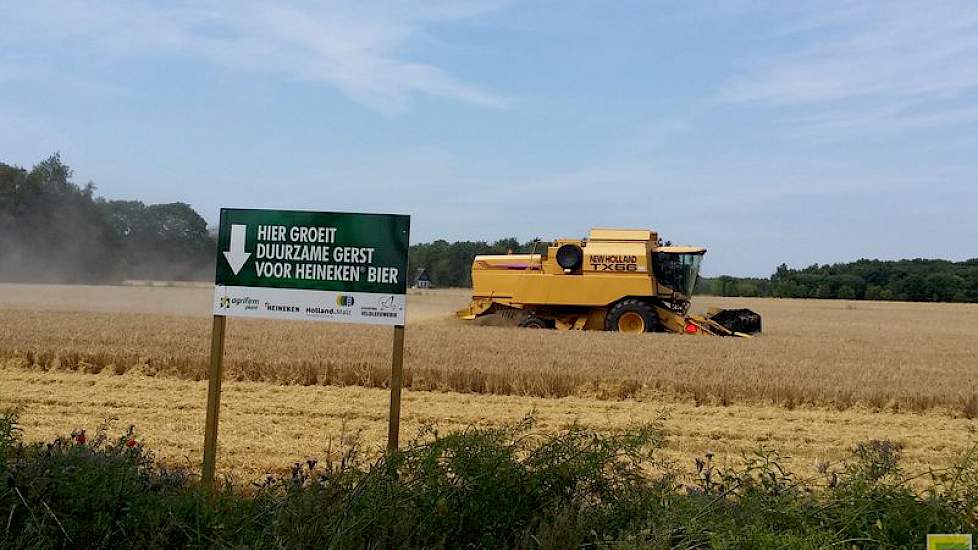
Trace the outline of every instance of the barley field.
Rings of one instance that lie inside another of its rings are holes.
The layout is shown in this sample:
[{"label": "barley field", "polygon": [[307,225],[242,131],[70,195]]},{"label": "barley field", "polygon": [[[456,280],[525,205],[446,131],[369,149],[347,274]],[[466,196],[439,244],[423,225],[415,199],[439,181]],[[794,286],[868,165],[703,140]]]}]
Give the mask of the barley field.
[{"label": "barley field", "polygon": [[[468,301],[464,290],[429,291],[409,296],[405,385],[414,390],[545,397],[573,396],[616,400],[631,399],[726,405],[737,404],[847,408],[855,406],[889,411],[939,411],[952,416],[978,416],[978,306],[971,304],[925,304],[755,299],[709,299],[696,306],[747,306],[763,314],[765,333],[750,340],[664,334],[633,335],[595,332],[578,333],[478,326],[453,319],[450,313]],[[36,371],[137,373],[194,380],[206,379],[210,335],[209,288],[38,287],[9,285],[0,288],[0,361]],[[232,319],[228,323],[225,370],[227,379],[291,385],[387,387],[389,377],[391,329],[305,322]]]},{"label": "barley field", "polygon": [[[555,428],[574,422],[610,427],[666,415],[671,438],[667,452],[682,460],[707,451],[731,458],[762,443],[781,449],[805,464],[840,456],[853,444],[872,437],[902,443],[911,465],[932,465],[972,444],[978,400],[978,309],[975,305],[749,299],[704,299],[693,308],[747,306],[764,315],[764,335],[750,340],[656,334],[571,333],[477,326],[454,320],[450,312],[468,302],[465,290],[437,290],[409,295],[406,337],[404,435],[430,422],[444,429],[514,420],[534,410],[542,428]],[[183,287],[111,287],[0,285],[0,407],[20,405],[28,432],[42,439],[108,419],[135,424],[168,460],[195,465],[199,462],[210,333],[210,288]],[[385,434],[391,328],[234,319],[228,321],[221,464],[225,471],[248,478],[360,437],[379,450]]]}]

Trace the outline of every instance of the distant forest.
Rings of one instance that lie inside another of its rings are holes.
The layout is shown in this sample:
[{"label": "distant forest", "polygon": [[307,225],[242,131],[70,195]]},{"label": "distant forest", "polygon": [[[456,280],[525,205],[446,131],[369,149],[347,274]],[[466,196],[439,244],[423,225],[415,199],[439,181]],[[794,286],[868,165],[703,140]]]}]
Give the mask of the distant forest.
[{"label": "distant forest", "polygon": [[413,277],[423,267],[434,285],[444,287],[470,287],[472,283],[471,278],[472,261],[476,255],[530,252],[533,247],[533,242],[521,243],[515,238],[504,238],[491,243],[484,241],[458,241],[450,243],[444,240],[438,240],[428,243],[415,244],[410,247],[409,262],[409,270]]},{"label": "distant forest", "polygon": [[801,269],[791,269],[782,263],[770,278],[741,278],[726,276],[699,280],[696,290],[701,293],[722,296],[849,299],[858,300],[883,300],[941,302],[978,302],[978,259],[954,262],[944,260],[922,259],[891,261],[861,259],[853,262],[824,265],[814,265]]},{"label": "distant forest", "polygon": [[[95,184],[78,185],[72,181],[72,171],[56,153],[29,170],[0,163],[0,281],[66,283],[111,283],[129,279],[172,280],[213,280],[216,243],[204,219],[186,203],[146,204],[139,201],[108,200],[95,196]],[[948,302],[978,302],[978,258],[959,262],[923,259],[888,261],[862,259],[854,262],[793,269],[783,264],[768,278],[742,278],[726,276],[699,279],[697,293],[723,296],[742,296]],[[494,241],[437,241],[410,246],[409,269],[412,277],[423,267],[437,287],[470,287],[471,262],[475,255],[531,251],[535,242],[520,243],[515,237]]]},{"label": "distant forest", "polygon": [[95,184],[76,185],[72,180],[72,170],[56,154],[39,163],[30,170],[0,163],[0,280],[17,282],[78,283],[116,282],[127,279],[180,280],[206,280],[212,278],[216,244],[209,234],[206,221],[185,203],[147,204],[137,201],[108,200],[95,196]]}]

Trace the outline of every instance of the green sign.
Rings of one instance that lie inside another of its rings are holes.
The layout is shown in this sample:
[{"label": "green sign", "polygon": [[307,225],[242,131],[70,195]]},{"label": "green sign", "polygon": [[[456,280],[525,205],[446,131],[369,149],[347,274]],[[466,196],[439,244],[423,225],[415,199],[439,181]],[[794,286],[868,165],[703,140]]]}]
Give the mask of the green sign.
[{"label": "green sign", "polygon": [[410,216],[400,215],[234,209],[222,209],[218,235],[218,252],[215,283],[215,314],[387,324],[403,324],[406,288]]}]

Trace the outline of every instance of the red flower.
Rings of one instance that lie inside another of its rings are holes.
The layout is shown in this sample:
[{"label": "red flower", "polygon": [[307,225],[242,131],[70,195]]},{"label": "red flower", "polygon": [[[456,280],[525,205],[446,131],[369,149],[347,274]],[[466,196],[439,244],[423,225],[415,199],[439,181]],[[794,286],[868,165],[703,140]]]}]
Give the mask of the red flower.
[{"label": "red flower", "polygon": [[81,431],[76,434],[75,434],[74,438],[77,444],[81,445],[85,444],[86,440],[85,432],[86,431],[82,430]]},{"label": "red flower", "polygon": [[129,438],[126,442],[126,446],[127,448],[131,448],[136,447],[137,443],[135,439]]}]

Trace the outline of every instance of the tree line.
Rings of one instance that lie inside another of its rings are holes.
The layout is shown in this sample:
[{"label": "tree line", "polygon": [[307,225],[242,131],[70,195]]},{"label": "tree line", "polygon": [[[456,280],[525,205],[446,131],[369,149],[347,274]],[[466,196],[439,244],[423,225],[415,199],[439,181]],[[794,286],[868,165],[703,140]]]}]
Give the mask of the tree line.
[{"label": "tree line", "polygon": [[419,269],[423,268],[435,285],[443,287],[471,287],[471,266],[475,255],[518,253],[527,253],[533,250],[536,242],[536,250],[540,251],[542,246],[538,240],[521,243],[516,238],[504,238],[493,242],[481,241],[461,241],[451,242],[440,240],[412,245],[409,254],[409,271],[413,279]]},{"label": "tree line", "polygon": [[699,280],[697,287],[698,293],[723,296],[844,299],[861,300],[887,300],[933,302],[978,302],[978,258],[957,262],[935,259],[917,259],[890,261],[862,259],[852,262],[810,266],[800,269],[793,269],[782,263],[770,278],[742,278],[726,276]]},{"label": "tree line", "polygon": [[[135,200],[110,200],[97,196],[95,183],[78,184],[73,181],[73,172],[57,153],[28,169],[0,162],[0,281],[54,283],[109,283],[127,280],[209,280],[213,279],[216,240],[203,217],[186,203],[148,204]],[[470,267],[475,255],[526,251],[533,246],[509,237],[491,243],[480,241],[449,242],[442,240],[410,246],[409,264],[411,278],[423,266],[431,278],[440,286],[471,286]]]},{"label": "tree line", "polygon": [[[0,281],[109,283],[130,279],[175,280],[212,280],[217,243],[205,220],[186,203],[148,204],[133,200],[109,200],[96,196],[94,183],[75,184],[71,168],[56,153],[28,170],[0,162]],[[960,262],[925,259],[887,261],[863,259],[853,262],[793,269],[783,264],[768,278],[746,278],[726,276],[699,279],[696,293],[724,296],[851,299],[947,302],[978,302],[978,258]],[[410,246],[409,269],[411,281],[422,267],[437,287],[471,287],[471,264],[475,255],[529,252],[545,246],[539,239],[521,243],[513,237],[492,241],[434,241]]]},{"label": "tree line", "polygon": [[72,181],[72,171],[57,153],[28,169],[0,163],[0,280],[23,282],[78,282],[93,283],[116,282],[127,279],[180,280],[205,280],[213,276],[215,241],[208,231],[206,221],[186,203],[153,204],[147,205],[139,201],[108,200],[95,196],[95,184],[78,185]]}]

